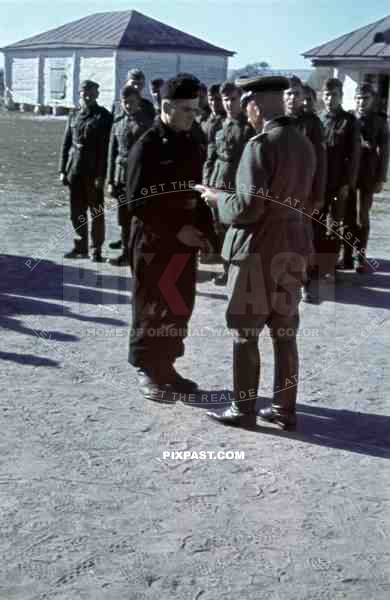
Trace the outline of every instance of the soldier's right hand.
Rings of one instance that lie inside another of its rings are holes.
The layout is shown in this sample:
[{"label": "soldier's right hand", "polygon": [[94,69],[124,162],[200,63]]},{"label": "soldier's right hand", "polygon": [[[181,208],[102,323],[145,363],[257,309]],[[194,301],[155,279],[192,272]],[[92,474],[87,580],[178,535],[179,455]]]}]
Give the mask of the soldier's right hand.
[{"label": "soldier's right hand", "polygon": [[60,180],[64,186],[68,186],[69,184],[69,182],[65,173],[61,173],[59,178]]},{"label": "soldier's right hand", "polygon": [[177,239],[183,244],[191,247],[200,248],[204,241],[204,237],[201,231],[200,231],[191,225],[184,225],[180,230],[177,235]]}]

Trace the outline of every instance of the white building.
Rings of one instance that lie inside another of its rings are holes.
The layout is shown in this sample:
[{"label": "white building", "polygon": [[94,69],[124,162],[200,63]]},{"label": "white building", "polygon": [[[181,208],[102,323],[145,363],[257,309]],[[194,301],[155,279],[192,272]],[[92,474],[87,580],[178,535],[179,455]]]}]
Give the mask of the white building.
[{"label": "white building", "polygon": [[77,105],[79,84],[83,79],[93,79],[100,84],[100,103],[108,107],[118,98],[129,69],[137,67],[143,69],[147,80],[159,77],[166,79],[180,72],[190,72],[206,84],[223,82],[227,77],[228,57],[234,53],[192,36],[132,10],[94,14],[49,31],[15,43],[1,49],[5,58],[5,86],[11,89],[14,102],[34,105],[71,107]]},{"label": "white building", "polygon": [[376,89],[380,100],[380,108],[390,114],[390,97],[389,93],[390,73],[390,15],[382,19],[339,37],[303,53],[303,57],[311,59],[313,66],[320,67],[332,67],[334,76],[342,80],[344,84],[344,94],[343,105],[345,109],[354,108],[354,95],[357,85],[365,81],[370,81]]}]

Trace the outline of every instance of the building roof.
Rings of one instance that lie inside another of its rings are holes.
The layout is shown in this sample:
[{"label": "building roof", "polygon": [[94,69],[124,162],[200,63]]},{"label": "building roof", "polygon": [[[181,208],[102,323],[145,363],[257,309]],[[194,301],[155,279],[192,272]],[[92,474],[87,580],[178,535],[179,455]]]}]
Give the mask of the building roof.
[{"label": "building roof", "polygon": [[375,22],[360,28],[321,45],[311,49],[303,53],[304,58],[311,58],[316,60],[353,59],[361,58],[374,59],[388,59],[390,56],[390,15]]},{"label": "building roof", "polygon": [[233,56],[234,52],[215,46],[205,41],[162,23],[135,10],[98,13],[93,14],[48,31],[20,41],[3,48],[3,51],[18,50],[35,50],[57,48],[118,48],[147,51],[180,51],[229,56]]}]

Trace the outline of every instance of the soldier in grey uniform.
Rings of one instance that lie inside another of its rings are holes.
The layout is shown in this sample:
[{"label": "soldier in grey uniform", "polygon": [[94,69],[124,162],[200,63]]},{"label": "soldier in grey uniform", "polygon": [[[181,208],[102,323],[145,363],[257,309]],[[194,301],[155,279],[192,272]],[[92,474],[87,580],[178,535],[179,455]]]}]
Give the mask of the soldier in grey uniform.
[{"label": "soldier in grey uniform", "polygon": [[[140,94],[141,98],[140,103],[140,109],[144,114],[144,119],[149,121],[151,127],[153,123],[156,113],[155,109],[152,102],[146,98],[143,97],[142,94],[145,88],[145,75],[142,69],[134,68],[129,71],[127,75],[127,79],[123,87],[129,86],[137,89]],[[115,116],[121,112],[120,102],[114,102],[112,109],[112,114]]]},{"label": "soldier in grey uniform", "polygon": [[121,240],[122,254],[115,259],[111,259],[110,263],[116,266],[124,266],[128,264],[128,246],[130,230],[130,223],[129,208],[126,201],[127,167],[129,151],[138,138],[149,128],[150,121],[144,115],[140,108],[140,95],[137,89],[127,85],[121,92],[122,113],[114,119],[110,140],[108,164],[108,192],[118,200],[118,223],[121,228]]},{"label": "soldier in grey uniform", "polygon": [[[223,106],[221,96],[219,91],[220,85],[218,84],[209,85],[207,96],[210,113],[206,121],[202,121],[202,129],[207,137],[208,143],[214,139],[216,131],[222,127],[223,120],[226,116]],[[204,174],[204,179],[208,179],[211,174],[206,168]],[[207,165],[208,169],[213,168],[213,161],[212,163]]]},{"label": "soldier in grey uniform", "polygon": [[298,355],[296,338],[299,322],[298,308],[300,288],[304,279],[311,242],[304,221],[304,213],[296,207],[304,206],[310,194],[315,167],[315,154],[311,143],[297,128],[293,120],[283,115],[283,90],[290,86],[285,77],[261,77],[242,80],[242,87],[252,92],[252,96],[246,104],[248,119],[258,133],[247,143],[238,168],[235,191],[214,191],[203,186],[198,187],[207,203],[216,209],[222,222],[229,225],[223,248],[223,255],[230,264],[228,288],[230,295],[226,316],[228,327],[234,330],[233,363],[234,400],[229,408],[210,412],[209,416],[223,423],[253,427],[256,423],[256,401],[260,372],[260,359],[258,345],[258,337],[266,323],[270,327],[273,341],[275,361],[274,394],[271,407],[262,409],[258,415],[264,420],[275,423],[283,429],[292,430],[296,427],[296,400],[298,377]]},{"label": "soldier in grey uniform", "polygon": [[382,191],[383,185],[386,180],[389,160],[389,131],[387,118],[375,111],[374,107],[376,95],[371,83],[364,83],[355,91],[356,110],[355,114],[359,122],[362,145],[360,162],[357,180],[357,189],[351,191],[349,211],[348,217],[354,222],[356,237],[359,241],[357,247],[358,253],[355,266],[357,272],[363,274],[369,270],[369,265],[365,259],[370,227],[369,215],[373,202],[373,194]]},{"label": "soldier in grey uniform", "polygon": [[97,104],[98,92],[99,85],[91,80],[84,80],[80,86],[80,102],[81,108],[71,113],[68,120],[63,140],[60,164],[60,179],[63,184],[69,186],[71,215],[72,224],[78,237],[74,241],[74,248],[64,256],[70,259],[88,257],[88,224],[87,213],[89,208],[92,216],[92,228],[91,233],[93,248],[93,259],[96,263],[105,261],[101,252],[105,236],[104,205],[104,185],[107,168],[107,157],[112,118],[110,112]]},{"label": "soldier in grey uniform", "polygon": [[[203,183],[209,187],[226,191],[235,189],[235,181],[238,165],[245,146],[250,137],[254,135],[254,131],[243,112],[240,104],[241,90],[232,82],[225,82],[220,88],[223,107],[226,113],[226,117],[219,129],[215,128],[212,136],[208,143],[207,158],[204,167]],[[224,262],[224,272],[215,278],[215,285],[226,285],[227,279],[228,265]],[[226,228],[218,219],[216,214],[215,225],[222,246]]]}]

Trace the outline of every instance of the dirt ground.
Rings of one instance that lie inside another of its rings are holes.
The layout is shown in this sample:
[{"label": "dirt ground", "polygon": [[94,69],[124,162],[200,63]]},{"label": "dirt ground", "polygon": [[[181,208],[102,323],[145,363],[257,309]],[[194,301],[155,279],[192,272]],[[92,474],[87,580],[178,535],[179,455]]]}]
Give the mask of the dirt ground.
[{"label": "dirt ground", "polygon": [[[138,392],[134,372],[127,363],[130,276],[127,270],[85,261],[62,261],[62,253],[72,245],[67,194],[57,181],[58,151],[65,120],[0,114],[0,199],[1,203],[0,318],[2,343],[0,354],[1,439],[0,502],[0,600],[53,600],[387,600],[390,596],[390,435],[389,397],[390,325],[390,194],[377,196],[369,255],[377,260],[371,273],[363,277],[346,271],[337,286],[324,286],[320,305],[303,305],[300,345],[299,430],[291,435],[266,427],[253,431],[225,428],[208,420],[204,409],[226,399],[232,388],[231,337],[223,332],[226,295],[210,281],[210,266],[200,270],[196,307],[184,357],[176,364],[184,375],[194,377],[207,393],[166,406],[144,401]],[[268,332],[261,335],[262,371],[259,408],[271,397],[273,360]],[[245,459],[163,459],[163,452],[244,451]],[[115,209],[107,210],[109,240],[118,237]]]}]

